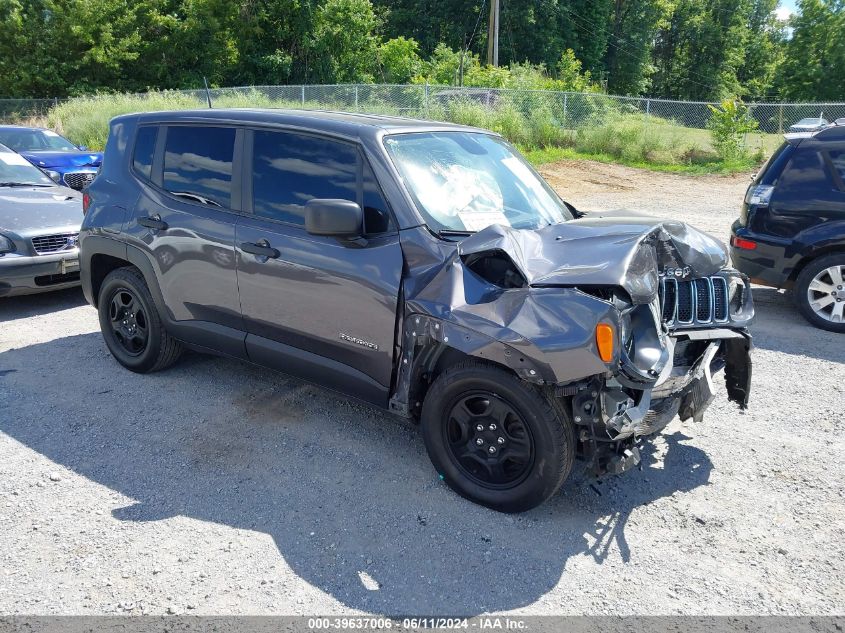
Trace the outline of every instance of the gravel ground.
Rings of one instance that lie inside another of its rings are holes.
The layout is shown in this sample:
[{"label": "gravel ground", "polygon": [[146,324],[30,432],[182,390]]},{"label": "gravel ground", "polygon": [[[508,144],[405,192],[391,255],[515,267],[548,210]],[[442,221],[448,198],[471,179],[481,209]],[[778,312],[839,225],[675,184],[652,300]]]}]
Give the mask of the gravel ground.
[{"label": "gravel ground", "polygon": [[[761,288],[756,294],[754,390],[750,410],[741,414],[720,392],[702,424],[674,423],[646,449],[643,469],[593,486],[578,467],[559,495],[536,510],[516,516],[498,514],[460,499],[437,480],[415,426],[267,370],[228,360],[190,354],[168,372],[140,377],[124,370],[109,356],[100,336],[95,312],[76,290],[0,302],[0,614],[175,613],[208,614],[333,614],[359,612],[410,614],[516,612],[523,614],[844,614],[845,595],[843,423],[843,337],[808,327],[781,293]],[[578,162],[545,167],[545,174],[566,198],[584,210],[627,208],[684,219],[725,239],[748,178],[691,178]]]}]

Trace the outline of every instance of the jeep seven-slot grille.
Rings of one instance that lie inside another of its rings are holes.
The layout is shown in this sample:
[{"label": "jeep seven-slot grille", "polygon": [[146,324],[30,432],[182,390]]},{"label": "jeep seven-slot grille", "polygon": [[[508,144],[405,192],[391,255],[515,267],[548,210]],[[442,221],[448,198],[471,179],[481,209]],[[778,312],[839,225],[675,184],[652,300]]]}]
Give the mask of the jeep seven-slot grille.
[{"label": "jeep seven-slot grille", "polygon": [[96,173],[92,172],[71,172],[64,175],[65,183],[70,187],[76,190],[81,190],[88,185],[94,180]]},{"label": "jeep seven-slot grille", "polygon": [[38,254],[47,254],[72,248],[76,246],[78,239],[78,233],[66,233],[60,234],[33,237],[32,240],[33,247]]},{"label": "jeep seven-slot grille", "polygon": [[723,322],[728,321],[728,284],[724,278],[715,276],[690,280],[680,280],[672,278],[662,278],[660,284],[660,299],[663,322],[669,325],[687,325]]}]

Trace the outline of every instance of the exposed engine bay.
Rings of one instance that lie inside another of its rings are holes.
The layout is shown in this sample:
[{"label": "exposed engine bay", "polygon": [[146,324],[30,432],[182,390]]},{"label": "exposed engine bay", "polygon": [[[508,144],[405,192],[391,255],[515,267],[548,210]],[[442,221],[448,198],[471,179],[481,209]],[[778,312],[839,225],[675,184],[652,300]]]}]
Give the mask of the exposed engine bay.
[{"label": "exposed engine bay", "polygon": [[[509,367],[521,378],[551,392],[565,404],[577,429],[580,453],[597,476],[627,471],[639,462],[638,442],[644,437],[660,431],[673,419],[701,421],[716,393],[719,373],[723,371],[728,398],[744,409],[749,401],[751,373],[749,324],[754,313],[749,282],[741,273],[729,267],[725,247],[717,240],[685,224],[638,217],[580,219],[535,230],[517,230],[495,224],[460,241],[442,266],[421,266],[408,277],[418,281],[405,287],[405,313],[397,387],[390,407],[411,416],[420,399],[413,386],[453,350]],[[596,331],[601,324],[613,333],[612,354],[600,348]],[[413,265],[414,257],[408,252],[405,259]]]}]

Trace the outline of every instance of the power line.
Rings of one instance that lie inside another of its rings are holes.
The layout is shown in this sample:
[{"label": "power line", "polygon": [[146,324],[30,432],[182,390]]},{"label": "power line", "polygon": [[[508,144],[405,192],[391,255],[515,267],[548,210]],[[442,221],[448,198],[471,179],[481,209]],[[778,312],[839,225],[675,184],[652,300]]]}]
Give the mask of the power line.
[{"label": "power line", "polygon": [[470,38],[465,50],[467,51],[471,48],[473,40],[480,24],[481,18],[484,13],[484,8],[486,4],[486,0],[482,0],[477,19]]}]

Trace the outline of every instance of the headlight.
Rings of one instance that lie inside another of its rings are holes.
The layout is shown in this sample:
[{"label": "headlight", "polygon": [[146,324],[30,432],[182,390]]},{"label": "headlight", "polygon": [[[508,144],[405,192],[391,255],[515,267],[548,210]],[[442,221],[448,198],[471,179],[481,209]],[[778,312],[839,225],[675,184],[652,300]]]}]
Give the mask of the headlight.
[{"label": "headlight", "polygon": [[53,180],[57,183],[61,182],[62,177],[60,173],[54,170],[44,170],[45,173]]},{"label": "headlight", "polygon": [[10,239],[4,236],[0,235],[0,254],[14,251],[15,249],[14,245]]}]

